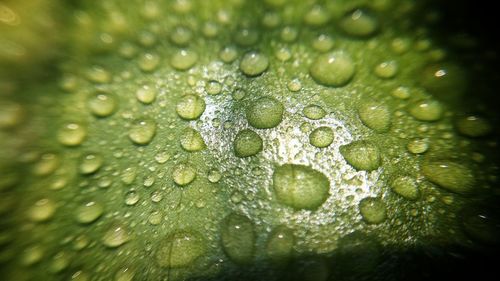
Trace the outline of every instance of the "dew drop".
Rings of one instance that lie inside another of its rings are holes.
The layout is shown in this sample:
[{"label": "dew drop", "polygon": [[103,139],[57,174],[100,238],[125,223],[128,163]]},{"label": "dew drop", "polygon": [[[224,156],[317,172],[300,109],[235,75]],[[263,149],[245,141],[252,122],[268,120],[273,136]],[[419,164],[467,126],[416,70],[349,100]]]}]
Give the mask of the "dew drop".
[{"label": "dew drop", "polygon": [[81,144],[85,139],[87,135],[87,131],[85,127],[78,123],[67,123],[58,131],[57,136],[58,141],[63,145],[71,147],[77,146]]},{"label": "dew drop", "polygon": [[170,62],[171,66],[176,69],[182,71],[188,70],[194,66],[198,60],[198,54],[195,52],[190,50],[184,49],[175,52],[172,56]]},{"label": "dew drop", "polygon": [[372,143],[368,141],[361,141],[354,141],[349,144],[340,146],[340,152],[344,158],[351,166],[357,170],[361,170],[370,171],[375,170],[379,167],[381,162],[381,158],[379,150],[377,146]]},{"label": "dew drop", "polygon": [[189,184],[194,181],[194,180],[196,176],[196,172],[195,168],[188,164],[187,164],[182,163],[175,166],[172,172],[172,178],[175,183],[180,186],[184,186]]},{"label": "dew drop", "polygon": [[183,119],[188,120],[194,120],[199,118],[205,110],[206,105],[204,99],[196,95],[189,94],[184,96],[183,96],[176,106],[176,111],[179,116]]},{"label": "dew drop", "polygon": [[191,40],[193,36],[193,32],[189,28],[185,26],[180,25],[175,27],[170,35],[170,40],[175,44],[179,46],[186,46]]},{"label": "dew drop", "polygon": [[315,38],[312,44],[312,47],[316,50],[320,52],[327,52],[331,50],[333,48],[334,44],[334,40],[329,35],[325,34],[321,34]]},{"label": "dew drop", "polygon": [[262,139],[258,134],[251,130],[246,129],[239,132],[238,133],[233,143],[234,152],[236,156],[241,158],[255,155],[261,151],[263,147],[263,143]]},{"label": "dew drop", "polygon": [[52,218],[55,213],[57,208],[56,203],[52,200],[47,198],[43,198],[35,202],[27,211],[29,219],[34,222],[43,222],[47,221]]},{"label": "dew drop", "polygon": [[321,107],[317,105],[309,105],[305,107],[304,106],[303,112],[304,116],[312,120],[317,120],[321,119],[326,115],[326,111]]},{"label": "dew drop", "polygon": [[189,152],[193,152],[200,151],[206,148],[206,145],[200,133],[196,130],[191,128],[186,128],[183,132],[180,138],[180,143],[182,148],[187,151]]},{"label": "dew drop", "polygon": [[396,193],[409,200],[414,200],[418,199],[419,195],[419,191],[418,186],[416,182],[412,177],[406,176],[399,176],[392,180],[391,184],[390,185],[391,189]]},{"label": "dew drop", "polygon": [[212,80],[208,82],[205,88],[206,92],[211,95],[216,95],[221,93],[222,89],[222,84],[217,81]]},{"label": "dew drop", "polygon": [[156,261],[160,267],[169,268],[180,268],[185,267],[193,263],[205,253],[205,242],[198,233],[190,231],[179,231],[169,235],[158,244],[155,257],[156,257]]},{"label": "dew drop", "polygon": [[428,180],[449,191],[462,194],[471,192],[475,184],[474,174],[470,168],[463,164],[447,160],[435,160],[433,161],[426,161],[422,164],[421,169],[422,173]]},{"label": "dew drop", "polygon": [[361,200],[359,204],[359,210],[363,218],[367,223],[372,224],[379,224],[385,221],[387,216],[385,203],[378,198],[373,197],[369,197]]},{"label": "dew drop", "polygon": [[113,95],[105,93],[98,93],[93,95],[88,99],[87,106],[91,113],[98,117],[106,117],[112,115],[116,111],[117,105],[117,100]]},{"label": "dew drop", "polygon": [[144,72],[151,72],[157,68],[160,62],[160,58],[157,54],[151,53],[145,53],[138,58],[138,65],[140,69]]},{"label": "dew drop", "polygon": [[363,123],[365,125],[376,132],[381,133],[387,132],[390,128],[391,122],[391,113],[388,107],[385,105],[377,102],[369,101],[370,102],[365,102],[360,105],[358,109],[358,114],[360,119]]},{"label": "dew drop", "polygon": [[278,226],[271,232],[268,238],[266,246],[266,252],[269,258],[274,262],[278,263],[282,263],[288,261],[292,257],[295,238],[291,230],[284,226]]},{"label": "dew drop", "polygon": [[395,77],[398,72],[398,64],[394,61],[384,61],[379,64],[374,68],[374,72],[376,76],[382,79],[389,79]]},{"label": "dew drop", "polygon": [[144,120],[139,120],[134,122],[129,130],[128,135],[129,139],[134,143],[138,145],[144,145],[149,144],[152,140],[156,133],[156,123],[152,120],[146,119],[142,119]]},{"label": "dew drop", "polygon": [[130,240],[130,235],[128,231],[124,226],[118,224],[114,224],[109,227],[105,233],[102,238],[102,242],[104,246],[111,248],[115,248],[120,246],[124,244]]},{"label": "dew drop", "polygon": [[236,48],[233,46],[226,46],[219,52],[219,56],[222,61],[226,63],[230,63],[234,61],[237,57],[238,56],[238,52]]},{"label": "dew drop", "polygon": [[258,41],[259,37],[259,33],[255,30],[246,28],[242,28],[242,29],[237,30],[234,37],[234,40],[238,45],[247,47],[253,45]]},{"label": "dew drop", "polygon": [[323,148],[327,147],[332,143],[334,138],[334,134],[333,130],[329,127],[324,126],[315,129],[310,133],[309,138],[310,144],[314,146],[319,148]]},{"label": "dew drop", "polygon": [[250,219],[242,215],[231,213],[222,221],[221,240],[223,249],[227,256],[234,262],[238,264],[248,264],[252,262],[255,252],[255,248],[256,236],[253,223]]},{"label": "dew drop", "polygon": [[326,86],[339,87],[346,86],[355,74],[355,66],[351,57],[345,51],[335,51],[329,53],[320,55],[314,60],[309,69],[309,72],[312,78],[318,83]]},{"label": "dew drop", "polygon": [[125,204],[129,206],[130,206],[136,205],[140,198],[138,193],[136,191],[132,190],[128,192],[127,192],[125,196]]},{"label": "dew drop", "polygon": [[304,21],[307,25],[314,26],[320,26],[326,24],[330,19],[330,17],[328,11],[323,7],[319,5],[315,5],[308,11],[307,11],[304,17]]},{"label": "dew drop", "polygon": [[92,174],[96,172],[100,169],[103,164],[104,161],[102,156],[98,154],[94,154],[90,154],[84,155],[80,162],[79,168],[79,172],[84,175],[87,175]]},{"label": "dew drop", "polygon": [[276,167],[273,174],[273,187],[278,201],[295,209],[305,209],[314,210],[321,206],[327,199],[329,195],[330,183],[327,177],[322,173],[307,166],[292,164],[287,164]]},{"label": "dew drop", "polygon": [[407,145],[407,148],[410,153],[415,154],[421,154],[425,153],[428,149],[429,148],[429,144],[427,139],[423,139],[417,138],[416,139],[410,140]]},{"label": "dew drop", "polygon": [[249,52],[244,55],[240,62],[240,69],[246,76],[254,77],[259,75],[266,71],[269,66],[269,61],[266,55],[258,52]]},{"label": "dew drop", "polygon": [[154,102],[156,98],[157,92],[153,87],[147,86],[145,85],[137,90],[136,93],[136,97],[138,101],[144,104],[150,104]]},{"label": "dew drop", "polygon": [[351,36],[358,37],[369,37],[375,34],[379,27],[379,22],[377,18],[374,13],[370,10],[363,8],[359,8],[350,11],[345,14],[341,19],[339,23],[339,27],[343,30],[342,31]]},{"label": "dew drop", "polygon": [[456,127],[459,133],[465,136],[470,137],[483,137],[489,135],[492,131],[492,126],[490,122],[486,118],[476,115],[468,115],[459,118],[456,123]]},{"label": "dew drop", "polygon": [[443,109],[442,104],[435,100],[421,100],[409,106],[409,113],[416,119],[422,121],[426,121],[430,122],[440,120],[443,114]]},{"label": "dew drop", "polygon": [[215,169],[211,169],[208,173],[208,180],[212,183],[216,183],[220,181],[222,177],[222,174],[218,171],[220,170]]},{"label": "dew drop", "polygon": [[103,205],[95,201],[89,201],[79,206],[76,210],[76,218],[77,222],[84,224],[88,224],[93,222],[97,220],[103,213],[104,209]]},{"label": "dew drop", "polygon": [[270,97],[264,97],[259,99],[249,106],[246,111],[246,117],[249,124],[255,128],[260,129],[265,129],[272,128],[278,126],[281,122],[283,117],[284,107],[282,103]]},{"label": "dew drop", "polygon": [[60,160],[58,156],[54,154],[50,153],[46,153],[41,156],[39,161],[34,165],[33,169],[33,173],[38,176],[47,176],[53,173],[58,168],[60,164]]}]

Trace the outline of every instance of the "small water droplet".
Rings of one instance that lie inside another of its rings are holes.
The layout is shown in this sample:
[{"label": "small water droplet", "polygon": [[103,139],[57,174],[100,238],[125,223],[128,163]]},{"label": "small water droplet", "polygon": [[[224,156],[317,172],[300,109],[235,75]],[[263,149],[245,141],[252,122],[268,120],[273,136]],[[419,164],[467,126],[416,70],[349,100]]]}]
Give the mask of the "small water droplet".
[{"label": "small water droplet", "polygon": [[176,69],[182,71],[188,70],[194,66],[198,60],[198,54],[194,51],[186,49],[182,49],[175,52],[172,56],[170,62],[171,66]]},{"label": "small water droplet", "polygon": [[127,192],[125,196],[125,204],[129,206],[130,206],[136,205],[140,198],[138,193],[136,191],[132,190],[128,192]]},{"label": "small water droplet", "polygon": [[262,129],[272,128],[278,126],[281,122],[283,117],[284,107],[282,103],[270,97],[264,97],[259,99],[252,104],[247,108],[246,113],[246,117],[249,124],[255,128]]},{"label": "small water droplet", "polygon": [[85,139],[87,135],[87,131],[85,127],[82,125],[78,123],[67,123],[60,129],[59,130],[57,136],[58,141],[63,145],[72,147],[80,145]]},{"label": "small water droplet", "polygon": [[327,147],[332,143],[334,138],[334,134],[333,130],[329,127],[324,126],[314,129],[309,136],[309,140],[312,145],[319,148],[323,148]]},{"label": "small water droplet", "polygon": [[77,208],[76,213],[76,220],[80,223],[84,224],[88,224],[93,222],[97,220],[103,213],[104,209],[103,205],[95,201],[88,201]]},{"label": "small water droplet", "polygon": [[385,221],[387,217],[386,211],[386,207],[384,202],[377,198],[372,197],[368,197],[361,200],[359,204],[359,209],[362,216],[365,221],[370,224],[379,224]]},{"label": "small water droplet", "polygon": [[35,202],[28,210],[28,216],[31,221],[38,222],[43,222],[48,220],[52,218],[55,213],[57,208],[56,203],[52,200],[47,198],[43,198]]},{"label": "small water droplet", "polygon": [[259,75],[266,71],[269,66],[269,61],[266,55],[259,52],[249,52],[244,55],[240,62],[240,69],[246,76],[254,77]]},{"label": "small water droplet", "polygon": [[204,99],[196,95],[189,94],[184,96],[183,96],[176,106],[176,111],[179,116],[183,119],[188,120],[194,120],[199,118],[205,110],[206,105]]},{"label": "small water droplet", "polygon": [[115,248],[120,246],[124,244],[130,240],[130,235],[128,231],[123,225],[118,224],[114,224],[109,227],[105,233],[102,238],[102,243],[107,247],[111,248]]},{"label": "small water droplet", "polygon": [[233,143],[234,152],[237,157],[247,157],[255,155],[261,151],[263,147],[263,143],[262,139],[258,134],[251,130],[246,129],[241,131],[237,134]]},{"label": "small water droplet", "polygon": [[146,119],[142,119],[144,120],[139,120],[134,122],[131,127],[128,133],[129,139],[134,143],[138,145],[144,145],[149,144],[152,140],[156,133],[156,123],[152,120]]},{"label": "small water droplet", "polygon": [[196,176],[196,172],[195,168],[188,164],[187,164],[182,163],[175,166],[172,172],[172,178],[175,183],[180,186],[184,186],[189,184],[194,181],[194,180]]},{"label": "small water droplet", "polygon": [[94,173],[100,169],[104,162],[103,157],[99,154],[95,154],[91,153],[83,156],[80,162],[79,170],[81,174],[86,175],[88,175]]}]

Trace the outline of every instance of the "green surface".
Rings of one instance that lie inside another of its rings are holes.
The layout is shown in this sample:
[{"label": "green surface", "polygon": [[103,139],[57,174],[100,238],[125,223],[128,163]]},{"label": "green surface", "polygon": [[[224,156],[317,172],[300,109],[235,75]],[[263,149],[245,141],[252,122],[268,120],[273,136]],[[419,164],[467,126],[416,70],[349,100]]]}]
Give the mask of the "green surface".
[{"label": "green surface", "polygon": [[244,0],[20,1],[0,1],[0,263],[3,280],[362,280],[371,277],[386,280],[399,271],[384,262],[392,251],[404,254],[408,249],[457,245],[474,249],[498,243],[498,218],[488,213],[490,202],[498,199],[498,145],[495,127],[497,118],[488,95],[498,92],[486,82],[495,74],[477,64],[482,51],[468,47],[466,38],[459,37],[460,52],[471,54],[476,64],[463,64],[469,56],[457,54],[454,47],[437,41],[427,24],[436,13],[419,14],[419,0],[347,0],[325,1]]}]

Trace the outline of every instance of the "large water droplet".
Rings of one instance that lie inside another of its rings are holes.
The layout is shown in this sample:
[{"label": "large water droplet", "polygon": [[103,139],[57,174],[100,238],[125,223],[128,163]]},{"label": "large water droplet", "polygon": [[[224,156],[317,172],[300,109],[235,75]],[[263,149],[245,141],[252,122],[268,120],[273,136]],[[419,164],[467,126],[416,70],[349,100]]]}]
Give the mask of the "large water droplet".
[{"label": "large water droplet", "polygon": [[266,55],[258,52],[250,52],[245,54],[241,60],[240,65],[240,70],[246,75],[252,77],[257,76],[261,74],[266,71],[269,66],[269,61]]},{"label": "large water droplet", "polygon": [[361,214],[366,222],[370,224],[377,224],[381,223],[385,221],[387,216],[386,211],[386,207],[384,203],[380,199],[372,197],[368,197],[361,200],[359,204],[359,209]]},{"label": "large water droplet", "polygon": [[270,97],[264,97],[259,99],[249,106],[246,111],[246,117],[249,124],[254,127],[260,129],[264,129],[271,128],[275,127],[281,123],[283,117],[284,107],[282,103]]},{"label": "large water droplet", "polygon": [[433,161],[426,161],[422,164],[421,169],[424,176],[430,181],[447,190],[457,193],[468,193],[474,188],[475,180],[474,174],[470,168],[463,164],[447,160],[435,160]]},{"label": "large water droplet", "polygon": [[377,18],[373,12],[365,8],[360,8],[349,11],[345,14],[341,19],[339,23],[340,28],[347,34],[351,36],[360,37],[367,37],[371,36],[376,33],[379,27],[379,23]]},{"label": "large water droplet", "polygon": [[423,121],[430,121],[428,122],[440,120],[443,114],[443,109],[442,104],[435,100],[420,100],[409,107],[409,112],[412,116],[418,120]]},{"label": "large water droplet", "polygon": [[311,77],[317,82],[327,86],[338,87],[345,86],[351,80],[355,73],[355,66],[351,57],[345,51],[336,51],[320,55],[314,60],[309,69]]},{"label": "large water droplet", "polygon": [[107,247],[111,248],[115,248],[120,246],[124,244],[130,240],[130,235],[128,231],[123,225],[117,224],[112,224],[107,230],[102,238],[102,243]]},{"label": "large water droplet", "polygon": [[329,127],[324,126],[315,129],[310,133],[309,138],[310,143],[314,146],[319,148],[323,148],[327,147],[333,142],[334,138],[334,134],[333,129]]},{"label": "large water droplet", "polygon": [[295,237],[292,231],[288,228],[284,226],[278,226],[271,232],[268,238],[266,246],[266,252],[270,259],[274,262],[280,263],[288,261],[292,257]]},{"label": "large water droplet", "polygon": [[178,70],[183,71],[187,70],[193,67],[198,60],[198,55],[195,51],[187,50],[183,49],[178,51],[173,54],[171,58],[170,63],[172,67]]},{"label": "large water droplet", "polygon": [[317,105],[307,105],[303,110],[303,112],[304,116],[312,120],[317,120],[321,119],[326,115],[326,111],[321,107]]},{"label": "large water droplet", "polygon": [[255,248],[256,236],[253,223],[250,219],[242,215],[232,213],[226,217],[222,223],[221,233],[222,247],[227,256],[234,262],[238,264],[248,264],[252,262],[255,252]]},{"label": "large water droplet", "polygon": [[83,204],[76,209],[76,219],[79,223],[86,224],[91,223],[95,221],[102,215],[104,211],[104,207],[99,203],[95,201],[90,201]]},{"label": "large water droplet", "polygon": [[407,176],[399,176],[392,180],[390,186],[394,192],[409,200],[414,200],[418,199],[419,195],[418,185],[417,184],[414,178]]},{"label": "large water droplet", "polygon": [[371,101],[367,102],[363,102],[358,109],[358,113],[361,121],[369,128],[379,133],[387,132],[389,130],[391,123],[391,113],[388,107],[386,105],[376,102]]},{"label": "large water droplet", "polygon": [[116,98],[112,95],[107,93],[98,93],[91,96],[88,101],[87,105],[92,114],[99,117],[105,117],[109,116],[114,113],[117,107],[117,102]]},{"label": "large water droplet", "polygon": [[79,145],[83,142],[87,135],[87,131],[85,127],[82,125],[78,123],[67,123],[58,131],[57,138],[60,143],[66,146],[74,147]]},{"label": "large water droplet", "polygon": [[187,128],[182,134],[180,138],[180,143],[182,148],[187,151],[190,152],[194,152],[202,150],[207,147],[200,133],[196,130],[191,128]]},{"label": "large water droplet", "polygon": [[180,231],[169,235],[159,243],[156,254],[156,260],[159,266],[167,268],[179,268],[188,266],[194,262],[206,252],[205,243],[199,234],[191,231]]},{"label": "large water droplet", "polygon": [[380,153],[378,147],[372,143],[367,141],[355,141],[348,144],[340,147],[340,151],[345,160],[352,166],[357,170],[361,170],[370,171],[377,169],[380,165],[381,159]]},{"label": "large water droplet", "polygon": [[194,181],[195,178],[197,173],[196,174],[196,169],[190,165],[188,164],[183,163],[176,165],[173,169],[172,174],[172,178],[175,183],[180,186],[184,186],[189,184]]},{"label": "large water droplet", "polygon": [[144,104],[149,104],[153,103],[156,98],[156,91],[153,87],[147,86],[146,85],[137,90],[136,95],[137,100]]},{"label": "large water droplet", "polygon": [[131,127],[128,134],[129,139],[134,143],[140,145],[144,145],[149,144],[152,140],[156,133],[156,124],[153,120],[146,119],[142,120],[137,120]]},{"label": "large water droplet", "polygon": [[247,157],[255,155],[261,151],[263,147],[263,143],[262,139],[258,134],[251,130],[247,129],[241,131],[237,134],[233,144],[234,151],[236,156],[241,157]]},{"label": "large water droplet", "polygon": [[183,119],[188,120],[194,120],[199,118],[205,110],[206,105],[204,99],[196,95],[189,94],[184,96],[183,96],[176,106],[176,111],[179,116]]},{"label": "large water droplet", "polygon": [[330,183],[327,177],[322,173],[307,166],[291,164],[287,164],[276,167],[273,176],[273,187],[278,201],[295,209],[307,209],[312,210],[316,209],[326,201],[329,195]]},{"label": "large water droplet", "polygon": [[31,206],[28,210],[28,216],[32,221],[37,222],[43,222],[48,220],[52,218],[56,211],[57,206],[55,202],[52,200],[47,198],[43,198],[35,202],[33,206]]},{"label": "large water droplet", "polygon": [[81,174],[88,175],[94,173],[100,169],[103,163],[103,158],[101,155],[97,154],[91,154],[93,153],[85,155],[84,155],[80,162],[79,170]]}]

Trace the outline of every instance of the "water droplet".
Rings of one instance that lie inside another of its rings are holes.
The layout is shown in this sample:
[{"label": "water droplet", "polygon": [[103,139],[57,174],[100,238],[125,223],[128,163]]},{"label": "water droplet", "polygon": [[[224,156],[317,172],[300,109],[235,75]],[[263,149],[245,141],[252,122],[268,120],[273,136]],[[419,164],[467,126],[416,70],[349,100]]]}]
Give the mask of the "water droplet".
[{"label": "water droplet", "polygon": [[117,100],[113,95],[105,93],[98,93],[91,96],[88,101],[87,105],[92,114],[98,117],[106,117],[112,115],[116,111],[117,105]]},{"label": "water droplet", "polygon": [[390,60],[392,61],[385,61],[377,65],[374,70],[375,75],[380,78],[385,79],[389,79],[395,77],[398,72],[398,64],[394,61]]},{"label": "water droplet", "polygon": [[170,158],[170,154],[168,152],[164,151],[163,152],[159,152],[159,153],[155,155],[155,159],[157,163],[162,164],[167,162]]},{"label": "water droplet", "polygon": [[31,206],[28,210],[28,217],[29,217],[31,221],[38,222],[43,222],[48,220],[52,218],[55,213],[57,208],[56,203],[52,200],[47,198],[43,198],[35,202],[33,206]]},{"label": "water droplet", "polygon": [[277,13],[273,11],[268,11],[263,15],[262,20],[262,25],[267,28],[269,28],[269,29],[278,27],[281,21],[280,15]]},{"label": "water droplet", "polygon": [[280,34],[281,39],[286,42],[292,42],[296,40],[298,36],[298,30],[295,28],[291,26],[287,26],[283,28]]},{"label": "water droplet", "polygon": [[208,38],[214,38],[218,35],[219,31],[219,28],[216,23],[212,22],[205,22],[202,28],[202,32],[205,37]]},{"label": "water droplet", "polygon": [[443,109],[442,104],[435,100],[421,100],[409,106],[409,112],[412,116],[418,120],[423,121],[430,121],[428,122],[435,121],[441,119],[443,113]]},{"label": "water droplet", "polygon": [[403,54],[407,52],[410,48],[411,46],[411,42],[409,39],[405,38],[395,38],[391,43],[391,50],[397,54]]},{"label": "water droplet", "polygon": [[155,35],[148,31],[143,31],[138,34],[138,38],[137,39],[139,43],[140,44],[144,47],[152,47],[157,41],[157,39]]},{"label": "water droplet", "polygon": [[359,204],[359,209],[362,216],[365,221],[370,224],[379,224],[385,221],[387,216],[385,203],[378,198],[373,197],[369,197],[361,200]]},{"label": "water droplet", "polygon": [[180,268],[185,267],[193,263],[205,253],[205,242],[198,233],[190,231],[180,231],[169,235],[160,242],[156,252],[156,261],[160,267],[169,268]]},{"label": "water droplet", "polygon": [[333,130],[329,127],[324,126],[314,129],[309,136],[309,140],[312,145],[319,148],[323,148],[327,147],[332,143],[334,138],[334,134]]},{"label": "water droplet", "polygon": [[154,102],[156,98],[157,92],[155,88],[145,85],[143,86],[137,90],[136,95],[137,100],[142,103],[145,104],[150,104]]},{"label": "water droplet", "polygon": [[216,169],[211,169],[208,173],[208,179],[211,183],[215,183],[219,182],[222,177],[222,174]]},{"label": "water droplet", "polygon": [[400,99],[408,99],[411,95],[411,94],[410,90],[406,87],[400,86],[392,91],[392,96],[393,96]]},{"label": "water droplet", "polygon": [[83,142],[87,135],[87,131],[85,127],[78,123],[67,123],[60,129],[59,130],[57,136],[58,141],[63,145],[72,147],[80,145]]},{"label": "water droplet", "polygon": [[369,37],[375,34],[379,27],[379,22],[377,18],[374,13],[370,10],[363,8],[359,8],[348,12],[340,19],[339,25],[343,32],[351,36],[358,37]]},{"label": "water droplet", "polygon": [[449,191],[457,193],[468,193],[474,188],[475,182],[474,174],[471,169],[463,164],[458,163],[446,160],[436,160],[432,161],[426,161],[421,165],[421,170],[423,174],[428,180]]},{"label": "water droplet", "polygon": [[83,204],[77,208],[76,213],[76,219],[79,223],[86,224],[91,223],[95,221],[102,215],[104,211],[104,207],[99,203],[94,201],[90,201]]},{"label": "water droplet", "polygon": [[144,120],[139,120],[134,122],[129,130],[128,135],[129,139],[134,143],[138,145],[144,145],[149,144],[152,140],[156,133],[156,123],[152,120],[146,119],[142,119]]},{"label": "water droplet", "polygon": [[314,60],[309,69],[310,75],[316,82],[327,86],[338,87],[346,86],[355,74],[355,66],[351,57],[345,51],[335,51],[329,53],[320,55]]},{"label": "water droplet", "polygon": [[420,76],[420,84],[435,97],[443,101],[447,101],[452,102],[460,99],[460,97],[464,94],[467,87],[467,78],[465,72],[457,65],[449,63],[444,63],[442,64],[432,64],[425,67]]},{"label": "water droplet", "polygon": [[196,172],[195,168],[188,164],[187,164],[182,163],[175,166],[172,172],[172,178],[175,183],[180,186],[184,186],[189,184],[194,181],[194,180],[196,176]]},{"label": "water droplet", "polygon": [[255,128],[262,129],[272,128],[278,126],[281,122],[283,117],[284,107],[282,103],[270,97],[264,97],[259,99],[252,104],[247,108],[246,113],[246,117],[249,124]]},{"label": "water droplet", "polygon": [[33,169],[33,173],[38,176],[47,176],[51,174],[58,168],[60,164],[60,160],[58,156],[54,154],[48,153],[47,154],[43,154],[40,158],[40,160],[34,165]]},{"label": "water droplet", "polygon": [[291,79],[287,84],[287,88],[292,92],[297,92],[301,90],[302,89],[302,85],[299,79]]},{"label": "water droplet", "polygon": [[52,257],[51,263],[49,267],[49,271],[53,273],[58,273],[64,270],[69,267],[70,262],[70,258],[67,252],[60,252],[58,253]]},{"label": "water droplet", "polygon": [[344,158],[351,166],[357,170],[362,170],[369,171],[376,170],[380,166],[381,162],[381,158],[379,150],[377,146],[370,142],[361,140],[352,142],[346,145],[342,145],[340,148],[340,152]]},{"label": "water droplet", "polygon": [[179,116],[183,119],[188,120],[194,120],[199,118],[205,110],[206,105],[204,99],[196,95],[189,94],[184,96],[183,96],[176,106],[176,111]]},{"label": "water droplet", "polygon": [[460,133],[465,136],[472,137],[483,137],[489,135],[492,131],[492,127],[491,123],[487,119],[477,115],[468,115],[459,118],[456,123],[456,127],[459,132]]},{"label": "water droplet", "polygon": [[306,118],[313,120],[317,120],[321,119],[326,115],[326,111],[321,107],[317,105],[308,105],[303,109],[303,113]]},{"label": "water droplet", "polygon": [[304,21],[307,25],[316,26],[320,26],[325,24],[330,20],[330,16],[327,10],[323,7],[319,5],[315,5],[308,11],[307,11],[304,17]]},{"label": "water droplet", "polygon": [[133,167],[127,167],[121,174],[121,178],[122,182],[128,185],[132,184],[136,177],[137,171],[137,169]]},{"label": "water droplet", "polygon": [[240,69],[246,76],[254,77],[259,75],[266,71],[269,66],[269,61],[266,55],[258,52],[249,52],[244,55],[240,62]]},{"label": "water droplet", "polygon": [[110,73],[106,70],[103,68],[98,66],[94,66],[87,71],[86,75],[87,79],[91,82],[97,83],[101,83],[101,84],[110,82],[112,77]]},{"label": "water droplet", "polygon": [[90,279],[88,275],[88,274],[81,270],[80,270],[76,272],[71,276],[71,281],[89,281]]},{"label": "water droplet", "polygon": [[156,69],[158,66],[160,62],[160,58],[157,54],[151,53],[145,53],[138,58],[138,65],[141,70],[145,72],[150,72]]},{"label": "water droplet", "polygon": [[114,281],[133,281],[133,280],[135,276],[135,270],[129,267],[125,267],[121,268],[116,272],[114,277]]},{"label": "water droplet", "polygon": [[291,50],[286,47],[280,47],[282,48],[278,48],[275,52],[275,57],[279,60],[283,62],[288,61],[292,56]]},{"label": "water droplet", "polygon": [[288,261],[292,257],[293,251],[294,242],[295,238],[293,232],[285,226],[278,226],[271,232],[267,241],[266,248],[266,252],[269,257],[273,262],[282,263]]},{"label": "water droplet", "polygon": [[187,70],[193,67],[198,60],[198,55],[196,52],[189,50],[183,49],[177,51],[173,54],[171,58],[170,63],[172,67],[178,70],[183,71]]},{"label": "water droplet", "polygon": [[428,140],[427,139],[423,139],[417,138],[416,139],[410,140],[407,145],[407,148],[410,153],[416,154],[420,154],[424,153],[428,150],[429,146]]},{"label": "water droplet", "polygon": [[140,198],[138,193],[136,191],[132,190],[132,191],[127,192],[125,196],[125,204],[129,206],[130,206],[136,205]]},{"label": "water droplet", "polygon": [[222,84],[217,81],[212,80],[208,82],[205,88],[206,92],[211,95],[216,95],[221,93],[222,89]]},{"label": "water droplet", "polygon": [[291,164],[286,164],[275,168],[273,176],[273,187],[278,201],[295,209],[305,209],[314,210],[321,206],[327,199],[329,195],[330,183],[327,177],[322,173],[307,166]]},{"label": "water droplet", "polygon": [[390,128],[391,122],[391,113],[389,109],[386,105],[376,102],[372,101],[368,101],[361,104],[358,109],[359,118],[363,123],[365,125],[376,132],[381,133],[387,132]]},{"label": "water droplet", "polygon": [[263,143],[262,139],[258,134],[251,130],[246,129],[241,131],[237,134],[233,144],[234,152],[237,157],[247,157],[255,155],[261,151],[263,147]]},{"label": "water droplet", "polygon": [[25,249],[22,253],[21,260],[21,264],[25,266],[30,266],[35,264],[41,261],[44,256],[44,250],[41,246],[37,245],[33,245]]},{"label": "water droplet", "polygon": [[153,211],[149,216],[148,218],[148,222],[152,225],[156,225],[160,224],[162,219],[162,215],[161,213],[157,211]]},{"label": "water droplet", "polygon": [[247,47],[253,45],[258,41],[259,37],[259,33],[255,30],[246,28],[242,28],[242,29],[237,30],[234,36],[234,39],[237,44],[241,46],[245,46]]},{"label": "water droplet", "polygon": [[102,243],[107,247],[111,248],[115,248],[120,246],[124,244],[130,240],[130,236],[128,230],[123,226],[118,224],[114,224],[109,227],[105,233],[102,238]]},{"label": "water droplet", "polygon": [[103,164],[103,158],[101,155],[97,154],[87,154],[82,158],[80,162],[79,171],[81,174],[88,175],[94,173],[100,169]]},{"label": "water droplet", "polygon": [[155,191],[151,194],[151,201],[155,203],[156,203],[160,202],[163,198],[163,193],[161,191],[157,190]]},{"label": "water droplet", "polygon": [[226,63],[230,63],[234,61],[237,57],[238,56],[238,52],[236,48],[233,46],[226,46],[220,51],[219,56],[222,61]]},{"label": "water droplet", "polygon": [[183,132],[180,138],[180,143],[182,148],[187,151],[190,152],[194,152],[202,150],[206,148],[206,145],[200,133],[196,130],[191,128],[186,128]]},{"label": "water droplet", "polygon": [[419,195],[419,191],[417,183],[416,183],[415,179],[409,176],[398,176],[391,182],[390,186],[394,192],[409,200],[414,200],[418,199]]},{"label": "water droplet", "polygon": [[175,44],[180,46],[184,46],[187,45],[192,38],[193,36],[193,32],[189,28],[185,26],[180,25],[173,28],[171,35],[170,33],[170,40]]},{"label": "water droplet", "polygon": [[222,221],[221,237],[223,250],[232,261],[238,264],[248,264],[252,262],[255,252],[255,248],[256,236],[253,223],[250,219],[242,215],[231,213]]},{"label": "water droplet", "polygon": [[11,102],[0,101],[0,105],[2,109],[0,112],[0,128],[12,128],[19,124],[20,124],[24,117],[25,113],[25,111],[23,107],[19,104]]},{"label": "water droplet", "polygon": [[325,52],[329,51],[333,48],[334,44],[334,40],[329,35],[325,34],[319,34],[314,40],[312,44],[312,47],[316,50],[320,52]]}]

